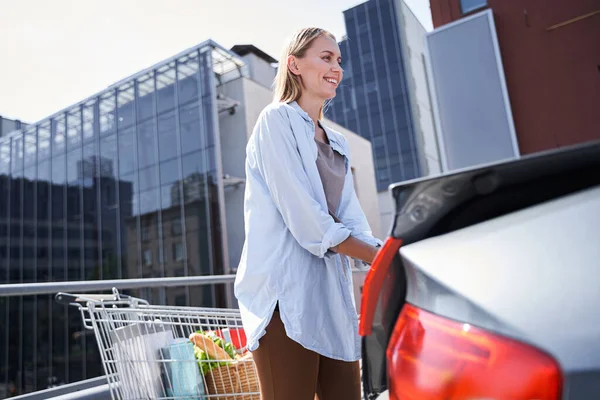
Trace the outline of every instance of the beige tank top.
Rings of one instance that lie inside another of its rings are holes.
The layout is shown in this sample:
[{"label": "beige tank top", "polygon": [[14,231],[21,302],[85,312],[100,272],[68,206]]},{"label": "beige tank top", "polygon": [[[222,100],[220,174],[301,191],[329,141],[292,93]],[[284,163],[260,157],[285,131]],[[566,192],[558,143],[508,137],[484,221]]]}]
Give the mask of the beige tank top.
[{"label": "beige tank top", "polygon": [[337,211],[344,185],[346,172],[344,156],[333,150],[331,146],[316,140],[318,151],[316,163],[317,167],[323,186],[327,202],[329,212],[333,217],[337,219],[336,211]]}]

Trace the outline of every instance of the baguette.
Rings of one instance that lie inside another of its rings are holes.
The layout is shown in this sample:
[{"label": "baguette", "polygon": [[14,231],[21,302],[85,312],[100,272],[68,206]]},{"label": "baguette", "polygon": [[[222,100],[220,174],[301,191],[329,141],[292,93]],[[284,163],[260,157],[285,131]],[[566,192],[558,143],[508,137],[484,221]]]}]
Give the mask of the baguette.
[{"label": "baguette", "polygon": [[211,359],[219,361],[228,361],[233,360],[228,353],[209,338],[204,335],[197,333],[192,333],[189,337],[190,341],[195,345],[205,352]]}]

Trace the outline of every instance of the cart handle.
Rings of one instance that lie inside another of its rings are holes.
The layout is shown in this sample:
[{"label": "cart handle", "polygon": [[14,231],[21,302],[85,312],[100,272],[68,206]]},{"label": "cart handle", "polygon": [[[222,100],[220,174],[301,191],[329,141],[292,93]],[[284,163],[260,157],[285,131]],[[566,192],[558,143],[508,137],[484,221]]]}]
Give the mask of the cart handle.
[{"label": "cart handle", "polygon": [[110,301],[118,301],[128,297],[129,296],[110,294],[72,294],[60,292],[56,294],[55,299],[58,303],[66,305],[73,305],[81,303],[85,303],[89,301],[95,302]]}]

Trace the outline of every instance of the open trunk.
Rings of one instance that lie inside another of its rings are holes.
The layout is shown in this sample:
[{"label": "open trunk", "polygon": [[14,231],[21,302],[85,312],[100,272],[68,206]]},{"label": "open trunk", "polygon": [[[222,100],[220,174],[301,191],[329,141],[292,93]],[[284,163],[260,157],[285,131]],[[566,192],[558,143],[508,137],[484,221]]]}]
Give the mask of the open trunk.
[{"label": "open trunk", "polygon": [[[390,237],[405,246],[429,238],[448,233],[595,186],[600,185],[600,142],[527,156],[513,161],[493,164],[465,170],[442,176],[416,180],[392,186],[391,190],[395,204],[395,212]],[[388,388],[385,353],[392,331],[406,298],[406,280],[405,271],[396,246],[395,253],[385,265],[377,265],[378,272],[371,270],[370,274],[386,274],[381,287],[365,286],[361,319],[369,326],[372,320],[372,334],[363,337],[362,349],[363,383],[366,399],[374,398]]]}]

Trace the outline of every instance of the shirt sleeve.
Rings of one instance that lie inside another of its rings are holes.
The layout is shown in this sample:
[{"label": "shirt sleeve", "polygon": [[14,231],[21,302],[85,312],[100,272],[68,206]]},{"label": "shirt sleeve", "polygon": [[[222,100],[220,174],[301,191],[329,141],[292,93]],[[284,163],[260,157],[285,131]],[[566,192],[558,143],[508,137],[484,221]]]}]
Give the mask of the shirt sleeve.
[{"label": "shirt sleeve", "polygon": [[[383,243],[381,240],[374,237],[366,217],[359,202],[354,186],[354,181],[350,167],[346,174],[342,198],[339,210],[339,219],[351,232],[352,236],[373,246],[380,247]],[[369,268],[369,265],[358,259],[354,259],[356,267],[360,269]],[[348,155],[347,144],[346,146],[346,151]]]},{"label": "shirt sleeve", "polygon": [[273,201],[280,213],[288,229],[300,245],[313,254],[322,258],[333,254],[329,249],[338,245],[350,236],[350,230],[341,223],[336,222],[315,199],[308,176],[305,171],[294,134],[288,116],[282,114],[281,109],[271,108],[262,113],[254,129],[253,136],[249,143],[248,152],[248,161],[258,170],[266,185]]}]

